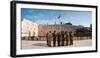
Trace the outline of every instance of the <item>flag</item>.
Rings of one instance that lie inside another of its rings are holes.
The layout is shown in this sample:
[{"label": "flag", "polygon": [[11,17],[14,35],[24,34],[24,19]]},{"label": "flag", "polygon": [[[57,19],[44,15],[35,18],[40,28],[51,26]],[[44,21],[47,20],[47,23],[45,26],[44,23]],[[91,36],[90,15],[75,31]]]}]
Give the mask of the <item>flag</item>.
[{"label": "flag", "polygon": [[61,18],[61,13],[58,17],[58,19]]}]

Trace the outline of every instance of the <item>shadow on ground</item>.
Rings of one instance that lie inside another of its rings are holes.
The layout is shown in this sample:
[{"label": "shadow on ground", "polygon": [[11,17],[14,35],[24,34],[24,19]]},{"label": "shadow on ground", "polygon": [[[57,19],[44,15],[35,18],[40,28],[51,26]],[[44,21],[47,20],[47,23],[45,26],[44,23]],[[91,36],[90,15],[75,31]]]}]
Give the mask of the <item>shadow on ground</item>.
[{"label": "shadow on ground", "polygon": [[35,46],[39,46],[46,47],[48,46],[44,43],[36,43],[31,45]]}]

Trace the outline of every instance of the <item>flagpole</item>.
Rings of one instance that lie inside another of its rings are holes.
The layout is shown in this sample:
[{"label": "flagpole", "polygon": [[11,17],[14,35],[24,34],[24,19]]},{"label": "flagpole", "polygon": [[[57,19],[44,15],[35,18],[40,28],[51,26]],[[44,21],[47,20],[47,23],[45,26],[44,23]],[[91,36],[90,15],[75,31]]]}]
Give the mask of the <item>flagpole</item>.
[{"label": "flagpole", "polygon": [[60,19],[61,18],[61,14],[59,14],[58,18],[60,25],[60,34],[62,30],[61,29],[62,23]]}]

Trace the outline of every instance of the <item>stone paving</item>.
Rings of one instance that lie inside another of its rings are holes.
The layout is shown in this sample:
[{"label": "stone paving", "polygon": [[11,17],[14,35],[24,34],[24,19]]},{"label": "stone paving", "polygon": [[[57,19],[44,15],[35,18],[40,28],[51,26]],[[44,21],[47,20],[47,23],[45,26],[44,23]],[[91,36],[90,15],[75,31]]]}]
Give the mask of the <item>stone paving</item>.
[{"label": "stone paving", "polygon": [[[46,41],[31,41],[31,40],[22,40],[22,45],[21,45],[22,49],[49,48],[46,44]],[[84,46],[92,46],[92,40],[91,39],[87,39],[87,40],[74,40],[74,42],[73,45],[69,45],[68,47],[84,47]],[[61,47],[63,47],[61,46]],[[51,47],[50,48],[51,48]]]}]

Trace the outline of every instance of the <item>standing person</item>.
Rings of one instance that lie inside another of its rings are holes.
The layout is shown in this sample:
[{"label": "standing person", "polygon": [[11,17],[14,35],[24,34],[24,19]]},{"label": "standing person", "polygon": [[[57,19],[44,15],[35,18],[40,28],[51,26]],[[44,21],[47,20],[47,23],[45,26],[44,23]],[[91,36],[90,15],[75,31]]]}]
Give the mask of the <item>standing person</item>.
[{"label": "standing person", "polygon": [[71,31],[69,34],[70,36],[70,45],[73,45],[73,39],[74,35]]},{"label": "standing person", "polygon": [[65,41],[64,36],[64,31],[61,32],[61,36],[62,44],[60,45],[64,46],[64,39]]},{"label": "standing person", "polygon": [[30,41],[31,36],[31,32],[29,31],[28,41],[29,39]]},{"label": "standing person", "polygon": [[69,33],[66,31],[64,35],[65,40],[66,44],[67,47],[69,42],[68,40],[69,38]]},{"label": "standing person", "polygon": [[55,48],[56,44],[56,31],[55,31],[52,33],[53,37],[53,45]]},{"label": "standing person", "polygon": [[48,35],[47,42],[48,46],[51,47],[51,46],[52,34],[50,30],[48,34],[47,37]]},{"label": "standing person", "polygon": [[49,46],[48,41],[48,31],[46,35],[47,42],[47,46]]},{"label": "standing person", "polygon": [[57,35],[57,43],[59,47],[60,45],[60,32],[58,32]]}]

